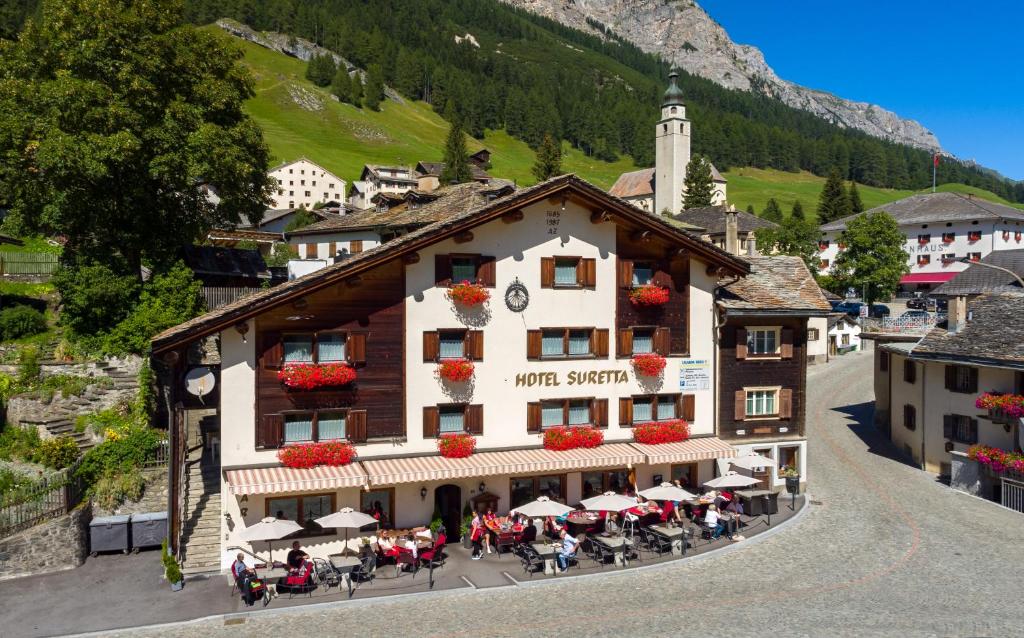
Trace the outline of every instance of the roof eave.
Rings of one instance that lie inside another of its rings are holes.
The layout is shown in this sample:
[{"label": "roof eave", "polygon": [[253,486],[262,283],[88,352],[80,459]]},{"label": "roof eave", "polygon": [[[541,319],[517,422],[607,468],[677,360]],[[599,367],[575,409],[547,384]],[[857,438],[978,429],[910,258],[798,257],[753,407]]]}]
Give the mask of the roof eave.
[{"label": "roof eave", "polygon": [[733,308],[718,301],[720,307],[724,309],[727,317],[733,316],[737,317],[754,316],[797,317],[828,317],[831,312],[827,310],[815,309],[801,309],[789,308],[785,309],[767,308]]},{"label": "roof eave", "polygon": [[910,358],[917,360],[958,365],[971,365],[1016,370],[1024,370],[1024,361],[1014,361],[990,357],[971,356],[951,353],[923,352],[914,350],[909,353]]}]

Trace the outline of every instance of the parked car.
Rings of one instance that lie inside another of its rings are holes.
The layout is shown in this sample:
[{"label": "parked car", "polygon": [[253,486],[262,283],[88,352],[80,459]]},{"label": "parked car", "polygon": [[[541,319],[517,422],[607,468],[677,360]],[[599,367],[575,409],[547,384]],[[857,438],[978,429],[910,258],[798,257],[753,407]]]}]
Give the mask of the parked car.
[{"label": "parked car", "polygon": [[915,297],[908,300],[906,305],[908,309],[913,309],[933,311],[945,311],[949,302],[945,299],[938,299],[930,297]]},{"label": "parked car", "polygon": [[912,310],[907,310],[901,315],[901,319],[919,319],[926,320],[931,317],[931,313],[925,310],[914,309]]},{"label": "parked car", "polygon": [[861,302],[852,302],[848,301],[846,302],[842,302],[832,307],[834,312],[842,312],[852,317],[857,318],[860,314],[860,308],[865,305]]},{"label": "parked car", "polygon": [[891,314],[891,311],[889,307],[883,304],[875,304],[869,308],[869,316],[873,318],[880,319]]}]

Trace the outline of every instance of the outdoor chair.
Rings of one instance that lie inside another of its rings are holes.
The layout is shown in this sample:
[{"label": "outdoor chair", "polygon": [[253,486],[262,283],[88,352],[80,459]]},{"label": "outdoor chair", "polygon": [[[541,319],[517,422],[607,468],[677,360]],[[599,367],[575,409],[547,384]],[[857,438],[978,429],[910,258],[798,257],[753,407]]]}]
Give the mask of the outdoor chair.
[{"label": "outdoor chair", "polygon": [[312,592],[316,590],[319,586],[314,580],[315,568],[313,562],[307,561],[297,573],[284,577],[280,578],[277,584],[277,592],[289,592],[289,599],[297,595],[305,594],[312,598]]},{"label": "outdoor chair", "polygon": [[661,557],[665,552],[671,552],[672,545],[671,540],[659,534],[648,530],[647,533],[649,547]]},{"label": "outdoor chair", "polygon": [[590,556],[592,560],[598,564],[602,569],[606,564],[609,557],[614,558],[612,552],[608,550],[602,545],[599,543],[594,541],[590,541],[591,550],[592,552]]},{"label": "outdoor chair", "polygon": [[419,561],[429,568],[443,567],[445,559],[444,548],[446,544],[446,539],[442,534],[431,548],[420,552],[419,555]]},{"label": "outdoor chair", "polygon": [[707,540],[707,544],[710,544],[717,540],[714,535],[716,530],[716,526],[712,526],[708,524],[702,520],[700,523],[701,537],[702,538]]},{"label": "outdoor chair", "polygon": [[326,559],[320,558],[312,558],[314,569],[314,579],[326,589],[339,584],[340,579],[335,569]]},{"label": "outdoor chair", "polygon": [[405,566],[409,566],[414,578],[418,570],[419,564],[417,559],[413,557],[411,550],[402,549],[395,559],[395,577],[399,578],[404,567]]},{"label": "outdoor chair", "polygon": [[536,571],[544,569],[544,560],[536,551],[528,547],[524,546],[520,555],[520,559],[524,572],[529,574],[531,578]]},{"label": "outdoor chair", "polygon": [[361,558],[360,565],[354,568],[350,575],[350,581],[357,585],[363,582],[369,581],[372,586],[376,573],[377,560],[376,555],[372,553],[368,553]]},{"label": "outdoor chair", "polygon": [[514,535],[510,532],[508,533],[499,533],[496,538],[495,543],[495,548],[500,560],[503,548],[511,550],[515,544]]}]

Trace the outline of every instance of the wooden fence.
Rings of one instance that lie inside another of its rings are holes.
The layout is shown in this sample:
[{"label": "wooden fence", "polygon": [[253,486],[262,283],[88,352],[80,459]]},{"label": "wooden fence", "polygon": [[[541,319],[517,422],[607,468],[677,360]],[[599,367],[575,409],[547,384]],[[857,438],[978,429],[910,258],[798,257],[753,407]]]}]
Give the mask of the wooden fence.
[{"label": "wooden fence", "polygon": [[70,511],[81,502],[85,492],[84,482],[76,474],[81,463],[81,458],[71,466],[60,471],[48,478],[12,492],[0,499],[0,538],[2,538],[64,514]]},{"label": "wooden fence", "polygon": [[256,287],[231,287],[203,286],[202,293],[208,310],[212,310],[232,302],[244,296],[263,290],[262,288]]},{"label": "wooden fence", "polygon": [[58,269],[58,255],[49,253],[8,252],[0,250],[0,276],[5,275],[51,275]]}]

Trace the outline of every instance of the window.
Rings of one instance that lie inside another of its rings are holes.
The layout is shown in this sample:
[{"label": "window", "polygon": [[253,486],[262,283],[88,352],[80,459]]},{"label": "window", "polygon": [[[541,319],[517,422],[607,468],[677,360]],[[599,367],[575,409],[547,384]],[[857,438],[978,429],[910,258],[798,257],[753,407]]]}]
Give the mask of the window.
[{"label": "window", "polygon": [[973,393],[977,391],[978,381],[978,369],[972,367],[956,365],[947,365],[945,371],[945,389],[959,393]]},{"label": "window", "polygon": [[291,413],[284,414],[283,433],[283,442],[287,444],[344,439],[346,438],[346,412],[339,410],[323,410],[319,411]]},{"label": "window", "polygon": [[753,327],[747,329],[747,344],[748,356],[757,355],[774,355],[779,353],[780,337],[779,339],[780,328],[776,327]]},{"label": "window", "polygon": [[423,411],[423,438],[435,438],[443,434],[458,433],[466,433],[477,435],[483,435],[483,404],[452,403],[433,406],[424,406]]},{"label": "window", "polygon": [[746,391],[746,415],[749,417],[766,416],[774,416],[778,414],[777,401],[778,390],[750,390]]},{"label": "window", "polygon": [[794,468],[798,471],[800,471],[799,446],[790,446],[786,447],[779,447],[779,468],[788,467]]},{"label": "window", "polygon": [[300,180],[300,185],[305,186],[305,180]]},{"label": "window", "polygon": [[654,328],[634,328],[632,331],[632,347],[633,354],[642,354],[654,352],[653,344]]},{"label": "window", "polygon": [[820,251],[824,251],[827,250],[830,246],[830,241],[828,240],[822,240],[818,242],[818,246]]},{"label": "window", "polygon": [[909,384],[914,384],[916,381],[916,365],[914,361],[910,360],[904,360],[904,381]]},{"label": "window", "polygon": [[465,331],[439,331],[439,359],[456,359],[465,357]]},{"label": "window", "polygon": [[587,498],[598,496],[609,491],[622,494],[631,487],[628,475],[628,470],[624,469],[607,471],[584,472],[581,477],[582,485],[582,497]]},{"label": "window", "polygon": [[684,489],[697,486],[697,463],[688,463],[686,464],[676,464],[671,466],[670,477],[672,481],[679,480]]},{"label": "window", "polygon": [[460,433],[465,431],[465,405],[448,405],[439,407],[439,431],[441,434],[448,433]]},{"label": "window", "polygon": [[593,329],[585,328],[550,328],[542,330],[542,347],[541,358],[576,357],[588,356],[592,355],[592,341]]},{"label": "window", "polygon": [[654,421],[670,420],[679,418],[678,409],[678,403],[679,395],[652,395],[632,397],[633,424]]},{"label": "window", "polygon": [[944,437],[957,443],[974,444],[978,442],[978,423],[976,419],[973,419],[969,416],[952,414],[954,415],[944,415]]},{"label": "window", "polygon": [[307,442],[313,440],[313,413],[303,413],[301,414],[287,414],[284,418],[284,440],[286,444],[291,443]]},{"label": "window", "polygon": [[596,286],[596,259],[592,258],[558,256],[556,257],[542,257],[540,265],[541,288],[592,288]]},{"label": "window", "polygon": [[423,335],[423,362],[439,362],[446,359],[458,359],[463,358],[475,361],[483,361],[483,331],[455,329],[453,330],[425,331]]},{"label": "window", "polygon": [[942,234],[942,241],[945,243],[951,243],[955,241],[956,236],[956,232],[948,232]]},{"label": "window", "polygon": [[323,529],[314,521],[335,511],[335,494],[312,494],[314,495],[295,496],[279,498],[269,498],[265,501],[266,505],[265,511],[267,516],[272,516],[282,520],[289,520],[299,522],[305,529],[297,535],[304,536],[330,534],[335,534],[335,529]]},{"label": "window", "polygon": [[476,260],[472,257],[452,257],[451,262],[452,282],[473,281],[477,280],[477,273]]},{"label": "window", "polygon": [[541,401],[542,419],[542,428],[569,425],[582,425],[591,423],[590,413],[591,399],[568,399],[570,400]]},{"label": "window", "polygon": [[930,255],[917,255],[917,266],[924,266],[930,264],[931,259]]},{"label": "window", "polygon": [[[290,208],[294,208],[294,201],[289,201],[288,203],[288,207]],[[291,192],[288,194],[291,196],[295,193]]]},{"label": "window", "polygon": [[633,262],[633,270],[632,285],[637,286],[644,285],[652,283],[654,271],[652,263],[647,262]]},{"label": "window", "polygon": [[345,412],[318,412],[317,419],[318,440],[322,441],[327,440],[345,439]]},{"label": "window", "polygon": [[930,238],[931,238],[930,234],[919,234],[918,237],[918,243],[923,245],[926,244],[930,243]]},{"label": "window", "polygon": [[[281,358],[284,363],[316,363],[339,362],[351,360],[351,354],[348,347],[350,341],[362,342],[364,335],[349,335],[343,332],[330,332],[326,331],[317,333],[295,333],[283,335],[281,339]],[[357,349],[364,347],[357,345]]]},{"label": "window", "polygon": [[968,241],[973,242],[980,241],[982,237],[982,231],[968,231]]},{"label": "window", "polygon": [[916,428],[916,410],[915,406],[908,404],[904,405],[903,424],[908,430],[914,431]]},{"label": "window", "polygon": [[380,488],[369,491],[360,490],[360,509],[362,512],[378,518],[380,528],[387,528],[392,527],[394,519],[394,488]]},{"label": "window", "polygon": [[808,341],[815,341],[820,338],[819,333],[819,328],[809,328],[807,332],[807,337]]},{"label": "window", "polygon": [[311,183],[312,186],[316,186],[317,184],[316,180],[312,180]]},{"label": "window", "polygon": [[882,372],[887,372],[889,369],[889,364],[890,356],[888,352],[879,352],[879,370]]},{"label": "window", "polygon": [[324,200],[326,200],[330,197],[329,196],[328,192],[324,192],[323,195]]},{"label": "window", "polygon": [[949,263],[957,261],[957,255],[954,253],[947,253],[943,254],[941,258],[943,263]]},{"label": "window", "polygon": [[292,334],[283,336],[283,361],[286,363],[313,363],[313,335],[309,334],[303,335]]},{"label": "window", "polygon": [[528,477],[514,477],[510,479],[510,508],[514,508],[534,500],[541,496],[545,496],[552,500],[564,503],[566,498],[565,485],[565,475],[549,475],[551,476]]},{"label": "window", "polygon": [[341,333],[322,333],[317,336],[316,342],[317,350],[317,361],[321,363],[328,362],[341,362],[346,360],[345,347],[345,335]]},{"label": "window", "polygon": [[819,269],[821,270],[828,269],[830,266],[830,260],[826,259],[821,259],[819,262]]},{"label": "window", "polygon": [[554,286],[577,286],[577,267],[579,263],[579,258],[571,258],[559,257],[555,259],[555,269]]},{"label": "window", "polygon": [[311,191],[307,191],[309,190],[305,191],[305,197],[311,197]]},{"label": "window", "polygon": [[977,262],[981,260],[982,256],[981,252],[969,252],[967,255],[970,261]]}]

